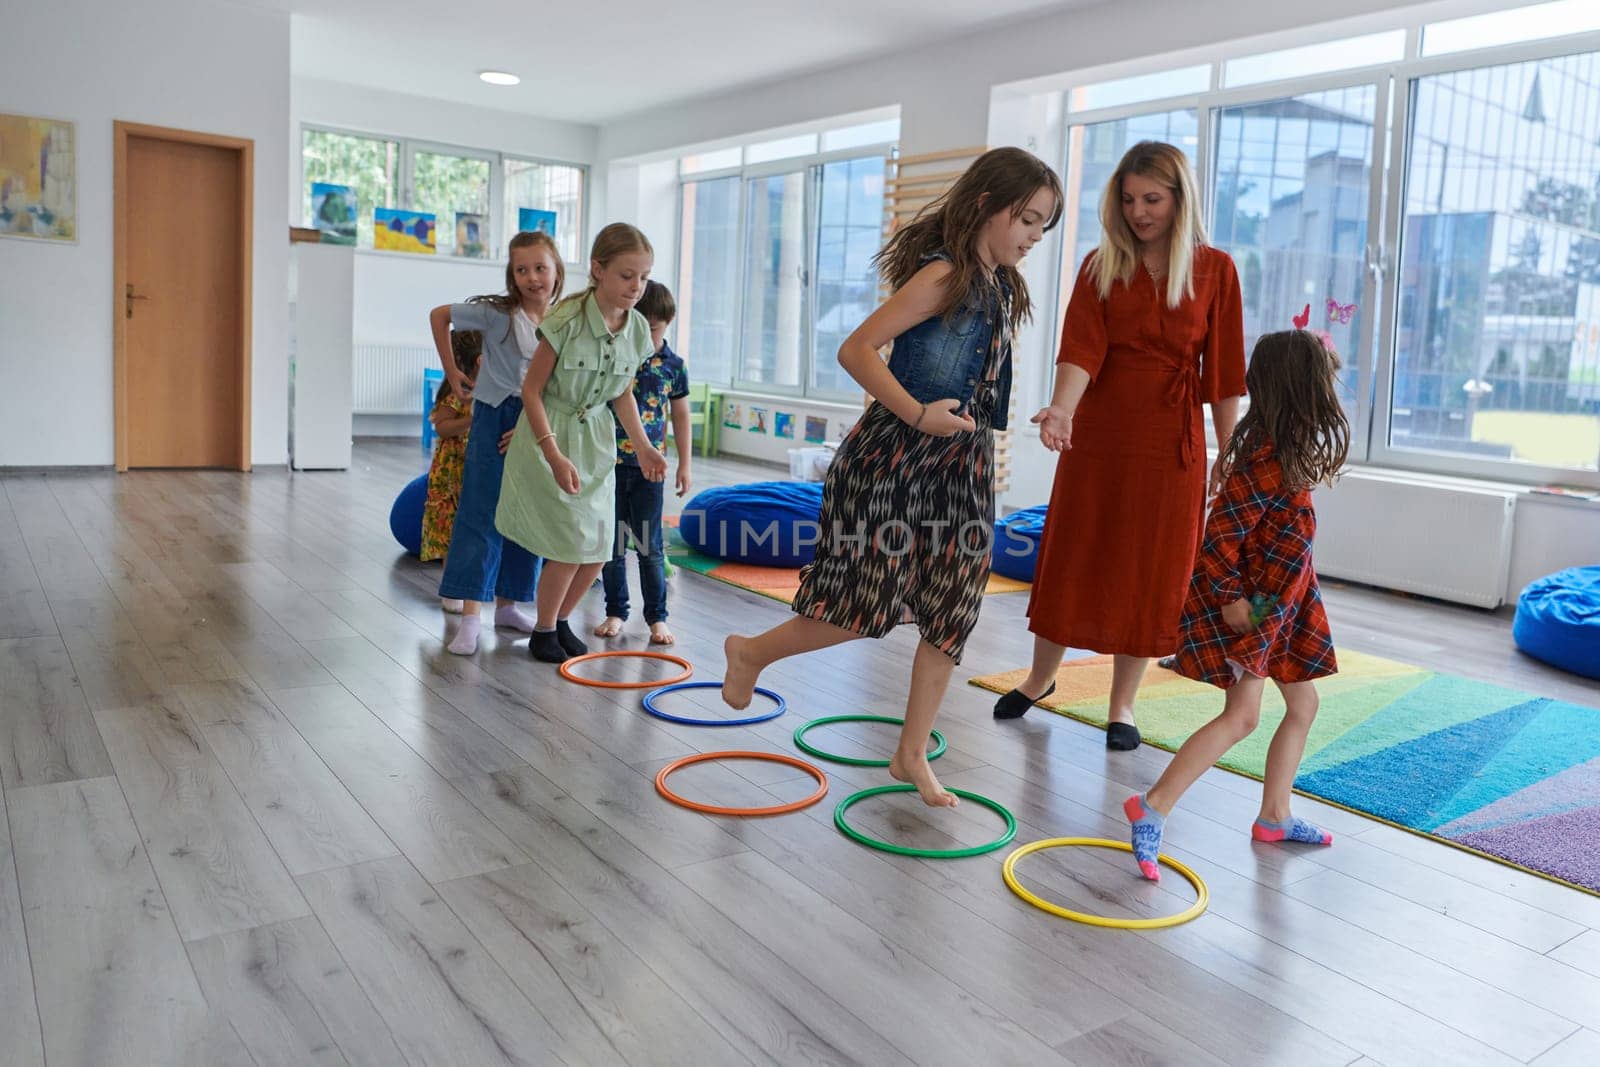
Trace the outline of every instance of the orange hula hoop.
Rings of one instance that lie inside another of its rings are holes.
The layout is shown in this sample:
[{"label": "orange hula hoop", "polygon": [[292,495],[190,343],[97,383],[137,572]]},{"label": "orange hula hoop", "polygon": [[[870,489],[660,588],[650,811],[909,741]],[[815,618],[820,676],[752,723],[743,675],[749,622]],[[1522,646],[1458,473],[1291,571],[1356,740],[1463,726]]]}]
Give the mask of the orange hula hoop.
[{"label": "orange hula hoop", "polygon": [[[707,814],[731,816],[765,816],[785,814],[800,810],[818,802],[827,794],[829,787],[828,779],[821,769],[798,758],[782,754],[753,751],[721,751],[693,754],[676,760],[663,767],[655,778],[656,789],[664,799],[685,808]],[[689,765],[710,760],[733,758],[754,759],[784,764],[801,769],[817,780],[819,787],[816,792],[798,801],[761,808],[735,808],[712,805],[686,799],[670,790],[665,781],[675,771]]]},{"label": "orange hula hoop", "polygon": [[[560,664],[559,671],[562,677],[571,682],[584,686],[607,689],[633,689],[652,688],[681,682],[690,678],[693,673],[693,666],[684,658],[666,653],[638,650],[616,650],[590,653],[571,658]],[[683,668],[683,673],[673,678],[638,682],[621,682],[587,679],[573,673],[570,668],[575,664],[613,657],[656,659],[674,663]]]}]

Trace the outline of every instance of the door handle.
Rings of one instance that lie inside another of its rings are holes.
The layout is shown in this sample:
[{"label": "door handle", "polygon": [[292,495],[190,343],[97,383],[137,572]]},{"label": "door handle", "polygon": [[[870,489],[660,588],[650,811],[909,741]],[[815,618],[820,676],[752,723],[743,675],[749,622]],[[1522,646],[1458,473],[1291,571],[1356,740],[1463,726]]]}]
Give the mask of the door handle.
[{"label": "door handle", "polygon": [[125,292],[125,312],[126,318],[131,319],[133,316],[133,302],[136,300],[149,300],[149,296],[135,293],[133,283],[126,283]]}]

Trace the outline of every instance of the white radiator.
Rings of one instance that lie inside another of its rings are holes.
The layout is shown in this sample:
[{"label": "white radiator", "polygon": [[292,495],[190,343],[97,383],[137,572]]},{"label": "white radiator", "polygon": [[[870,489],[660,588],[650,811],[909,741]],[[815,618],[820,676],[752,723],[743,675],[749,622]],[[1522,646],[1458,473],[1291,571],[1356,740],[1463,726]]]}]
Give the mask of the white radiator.
[{"label": "white radiator", "polygon": [[433,348],[417,345],[381,344],[357,342],[354,348],[353,371],[353,413],[361,414],[421,414],[423,371],[437,366],[437,355]]},{"label": "white radiator", "polygon": [[1516,492],[1450,484],[1424,484],[1363,470],[1346,475],[1334,487],[1318,489],[1313,495],[1318,521],[1314,563],[1319,574],[1486,608],[1498,607],[1504,600],[1511,556]]}]

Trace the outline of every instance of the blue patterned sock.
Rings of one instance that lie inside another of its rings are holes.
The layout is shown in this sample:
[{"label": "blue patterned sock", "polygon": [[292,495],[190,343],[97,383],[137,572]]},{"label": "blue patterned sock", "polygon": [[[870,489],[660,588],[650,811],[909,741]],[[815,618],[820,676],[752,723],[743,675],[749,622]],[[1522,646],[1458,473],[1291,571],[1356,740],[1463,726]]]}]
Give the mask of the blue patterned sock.
[{"label": "blue patterned sock", "polygon": [[1165,817],[1146,803],[1144,794],[1134,794],[1124,802],[1124,811],[1131,824],[1131,841],[1134,855],[1142,875],[1152,881],[1160,881],[1159,857]]},{"label": "blue patterned sock", "polygon": [[1286,821],[1276,823],[1257,818],[1252,827],[1252,836],[1255,840],[1267,842],[1278,842],[1287,841],[1318,845],[1331,845],[1333,837],[1331,833],[1309,822],[1291,815]]}]

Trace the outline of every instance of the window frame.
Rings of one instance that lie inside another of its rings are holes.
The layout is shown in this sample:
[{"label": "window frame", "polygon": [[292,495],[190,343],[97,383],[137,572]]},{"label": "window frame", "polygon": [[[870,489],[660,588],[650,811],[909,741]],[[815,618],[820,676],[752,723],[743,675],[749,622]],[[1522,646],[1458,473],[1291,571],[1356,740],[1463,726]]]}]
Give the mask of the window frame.
[{"label": "window frame", "polygon": [[[309,131],[394,143],[398,146],[399,156],[396,169],[396,198],[400,209],[415,210],[414,189],[415,156],[416,152],[486,160],[489,164],[489,224],[495,255],[479,259],[443,254],[427,256],[378,249],[358,244],[353,248],[356,254],[403,258],[409,261],[494,264],[502,262],[506,244],[516,231],[514,220],[504,218],[504,164],[506,160],[575,169],[580,172],[581,205],[577,245],[581,255],[587,244],[592,200],[591,165],[572,161],[401,136],[316,122],[299,122],[300,136],[297,157],[298,183],[302,194],[300,202],[301,224],[306,224],[303,212],[303,195],[306,184],[305,161],[305,133]],[[445,224],[445,220],[436,220],[436,226]],[[447,223],[454,226],[453,216]]]},{"label": "window frame", "polygon": [[[1352,461],[1388,469],[1463,477],[1506,484],[1535,485],[1553,483],[1600,489],[1600,470],[1556,467],[1391,445],[1390,441],[1400,306],[1399,282],[1406,199],[1413,163],[1409,150],[1413,134],[1415,96],[1420,80],[1432,76],[1600,52],[1600,30],[1425,56],[1419,54],[1426,22],[1407,23],[1404,58],[1399,61],[1228,88],[1221,85],[1226,63],[1249,53],[1223,55],[1212,61],[1211,89],[1203,93],[1164,97],[1097,109],[1072,110],[1071,87],[1062,91],[1061,143],[1057,147],[1065,179],[1072,128],[1167,111],[1189,109],[1195,111],[1198,139],[1192,156],[1208,232],[1213,231],[1219,127],[1216,114],[1225,108],[1368,84],[1376,89],[1366,257],[1362,294],[1365,307],[1375,309],[1375,330],[1362,332],[1356,412],[1352,413]],[[1059,347],[1062,320],[1077,264],[1064,262],[1069,250],[1059,238],[1052,253],[1060,264],[1059,281],[1038,313],[1054,319],[1052,353]],[[1040,383],[1046,399],[1053,389],[1055,365],[1047,358]]]},{"label": "window frame", "polygon": [[[823,389],[810,386],[815,359],[815,324],[816,310],[814,278],[820,237],[818,224],[823,165],[843,160],[882,157],[886,167],[896,151],[896,142],[881,142],[758,163],[683,174],[679,167],[676,213],[677,241],[680,254],[673,270],[678,289],[682,291],[682,249],[688,236],[683,231],[683,187],[690,184],[733,177],[738,179],[738,237],[735,344],[729,378],[715,383],[735,392],[809,400],[827,404],[854,404],[861,401],[862,389]],[[745,299],[750,233],[748,201],[750,181],[798,172],[803,175],[805,194],[804,251],[805,276],[803,280],[805,310],[801,325],[801,365],[798,384],[792,386],[751,380],[744,376],[744,332],[749,312]],[[818,132],[819,145],[823,131]]]}]

